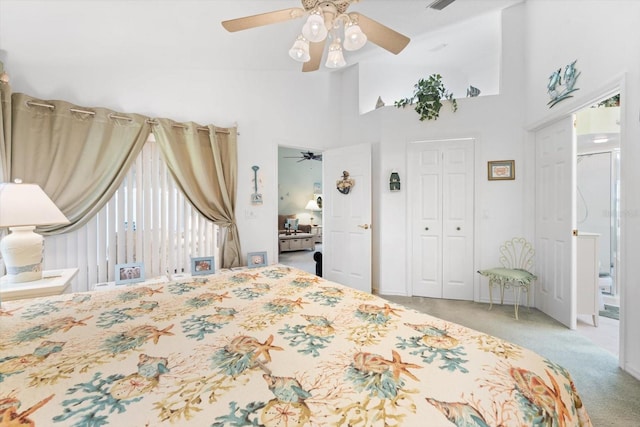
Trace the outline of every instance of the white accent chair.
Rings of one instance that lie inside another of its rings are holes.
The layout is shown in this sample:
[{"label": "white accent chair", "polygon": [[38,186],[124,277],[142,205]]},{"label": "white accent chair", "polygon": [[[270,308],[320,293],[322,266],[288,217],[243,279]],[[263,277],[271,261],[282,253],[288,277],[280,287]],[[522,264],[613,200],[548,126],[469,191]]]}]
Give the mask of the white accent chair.
[{"label": "white accent chair", "polygon": [[501,267],[497,267],[478,271],[478,273],[489,278],[489,287],[490,305],[489,310],[491,310],[493,303],[492,291],[494,287],[500,287],[500,303],[503,304],[504,300],[504,290],[513,288],[515,296],[514,307],[516,320],[518,320],[518,310],[520,302],[520,296],[522,291],[526,292],[527,296],[527,305],[529,308],[531,286],[537,278],[534,274],[529,271],[533,266],[535,251],[530,243],[523,238],[516,237],[504,243],[500,248],[500,259]]}]

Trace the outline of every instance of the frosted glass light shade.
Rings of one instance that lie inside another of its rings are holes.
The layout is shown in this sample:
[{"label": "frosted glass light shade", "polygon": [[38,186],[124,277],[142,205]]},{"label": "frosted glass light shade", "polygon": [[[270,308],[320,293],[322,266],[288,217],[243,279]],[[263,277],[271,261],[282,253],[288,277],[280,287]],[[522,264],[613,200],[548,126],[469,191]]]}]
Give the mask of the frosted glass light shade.
[{"label": "frosted glass light shade", "polygon": [[311,42],[318,42],[322,41],[327,37],[328,31],[325,25],[323,17],[316,13],[312,13],[307,20],[302,29],[302,34],[304,38]]},{"label": "frosted glass light shade", "polygon": [[362,31],[358,24],[353,24],[345,27],[345,40],[343,45],[345,50],[350,51],[354,51],[359,49],[363,47],[366,43],[368,39],[366,35]]},{"label": "frosted glass light shade", "polygon": [[9,227],[11,233],[0,241],[0,251],[7,270],[7,276],[5,280],[9,283],[18,283],[42,279],[43,243],[44,239],[33,231],[36,225],[68,223],[69,221],[42,189],[37,184],[3,183],[0,186],[0,227]]},{"label": "frosted glass light shade", "polygon": [[302,36],[298,36],[292,47],[289,51],[289,56],[293,59],[299,62],[307,62],[310,60],[309,47],[309,42]]},{"label": "frosted glass light shade", "polygon": [[325,66],[329,68],[340,68],[345,66],[346,62],[343,55],[342,48],[340,44],[340,39],[336,39],[330,44],[327,59]]}]

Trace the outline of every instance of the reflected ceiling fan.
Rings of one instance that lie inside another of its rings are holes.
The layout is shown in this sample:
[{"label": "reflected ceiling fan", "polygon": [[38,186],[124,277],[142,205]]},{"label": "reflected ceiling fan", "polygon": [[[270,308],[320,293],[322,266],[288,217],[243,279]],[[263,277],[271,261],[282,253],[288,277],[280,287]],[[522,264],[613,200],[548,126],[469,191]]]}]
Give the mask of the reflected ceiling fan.
[{"label": "reflected ceiling fan", "polygon": [[283,157],[286,158],[292,158],[299,159],[298,162],[301,162],[307,160],[315,160],[322,161],[322,154],[313,154],[315,153],[309,151],[305,152],[301,151],[302,156],[288,157]]},{"label": "reflected ceiling fan", "polygon": [[239,31],[261,26],[273,24],[307,16],[307,20],[289,52],[290,56],[295,60],[303,63],[302,72],[318,71],[323,54],[326,41],[330,40],[325,66],[332,68],[339,68],[346,65],[343,54],[343,49],[351,51],[361,48],[368,40],[392,53],[397,54],[403,50],[409,42],[409,38],[378,22],[359,13],[350,13],[346,12],[351,3],[356,3],[361,0],[301,0],[303,8],[291,8],[229,20],[222,22],[223,27],[231,32]]}]

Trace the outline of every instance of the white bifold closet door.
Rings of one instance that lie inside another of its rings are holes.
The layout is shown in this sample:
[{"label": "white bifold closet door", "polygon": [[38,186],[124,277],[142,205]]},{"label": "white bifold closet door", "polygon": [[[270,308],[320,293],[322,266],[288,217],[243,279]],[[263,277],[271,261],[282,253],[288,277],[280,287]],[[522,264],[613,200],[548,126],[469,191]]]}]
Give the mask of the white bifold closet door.
[{"label": "white bifold closet door", "polygon": [[408,161],[410,185],[409,203],[410,221],[409,234],[410,247],[411,292],[415,296],[452,299],[473,300],[474,294],[474,241],[474,139],[461,139],[459,140],[433,141],[410,143],[408,147]]}]

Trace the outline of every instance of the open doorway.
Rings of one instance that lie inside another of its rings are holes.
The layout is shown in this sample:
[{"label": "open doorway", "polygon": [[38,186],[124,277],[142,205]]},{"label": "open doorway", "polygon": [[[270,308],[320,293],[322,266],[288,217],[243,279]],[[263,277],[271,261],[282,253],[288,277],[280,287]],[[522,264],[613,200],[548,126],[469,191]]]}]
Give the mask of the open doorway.
[{"label": "open doorway", "polygon": [[279,263],[295,267],[313,274],[318,274],[318,259],[322,251],[322,208],[323,204],[322,185],[322,155],[321,151],[282,146],[278,146],[278,257]]},{"label": "open doorway", "polygon": [[608,350],[617,356],[619,351],[619,323],[620,289],[618,279],[620,252],[620,209],[620,94],[616,93],[576,113],[577,158],[576,163],[576,223],[579,231],[598,235],[598,246],[597,261],[600,321],[598,327],[579,317],[578,322],[578,329],[602,347]]}]

